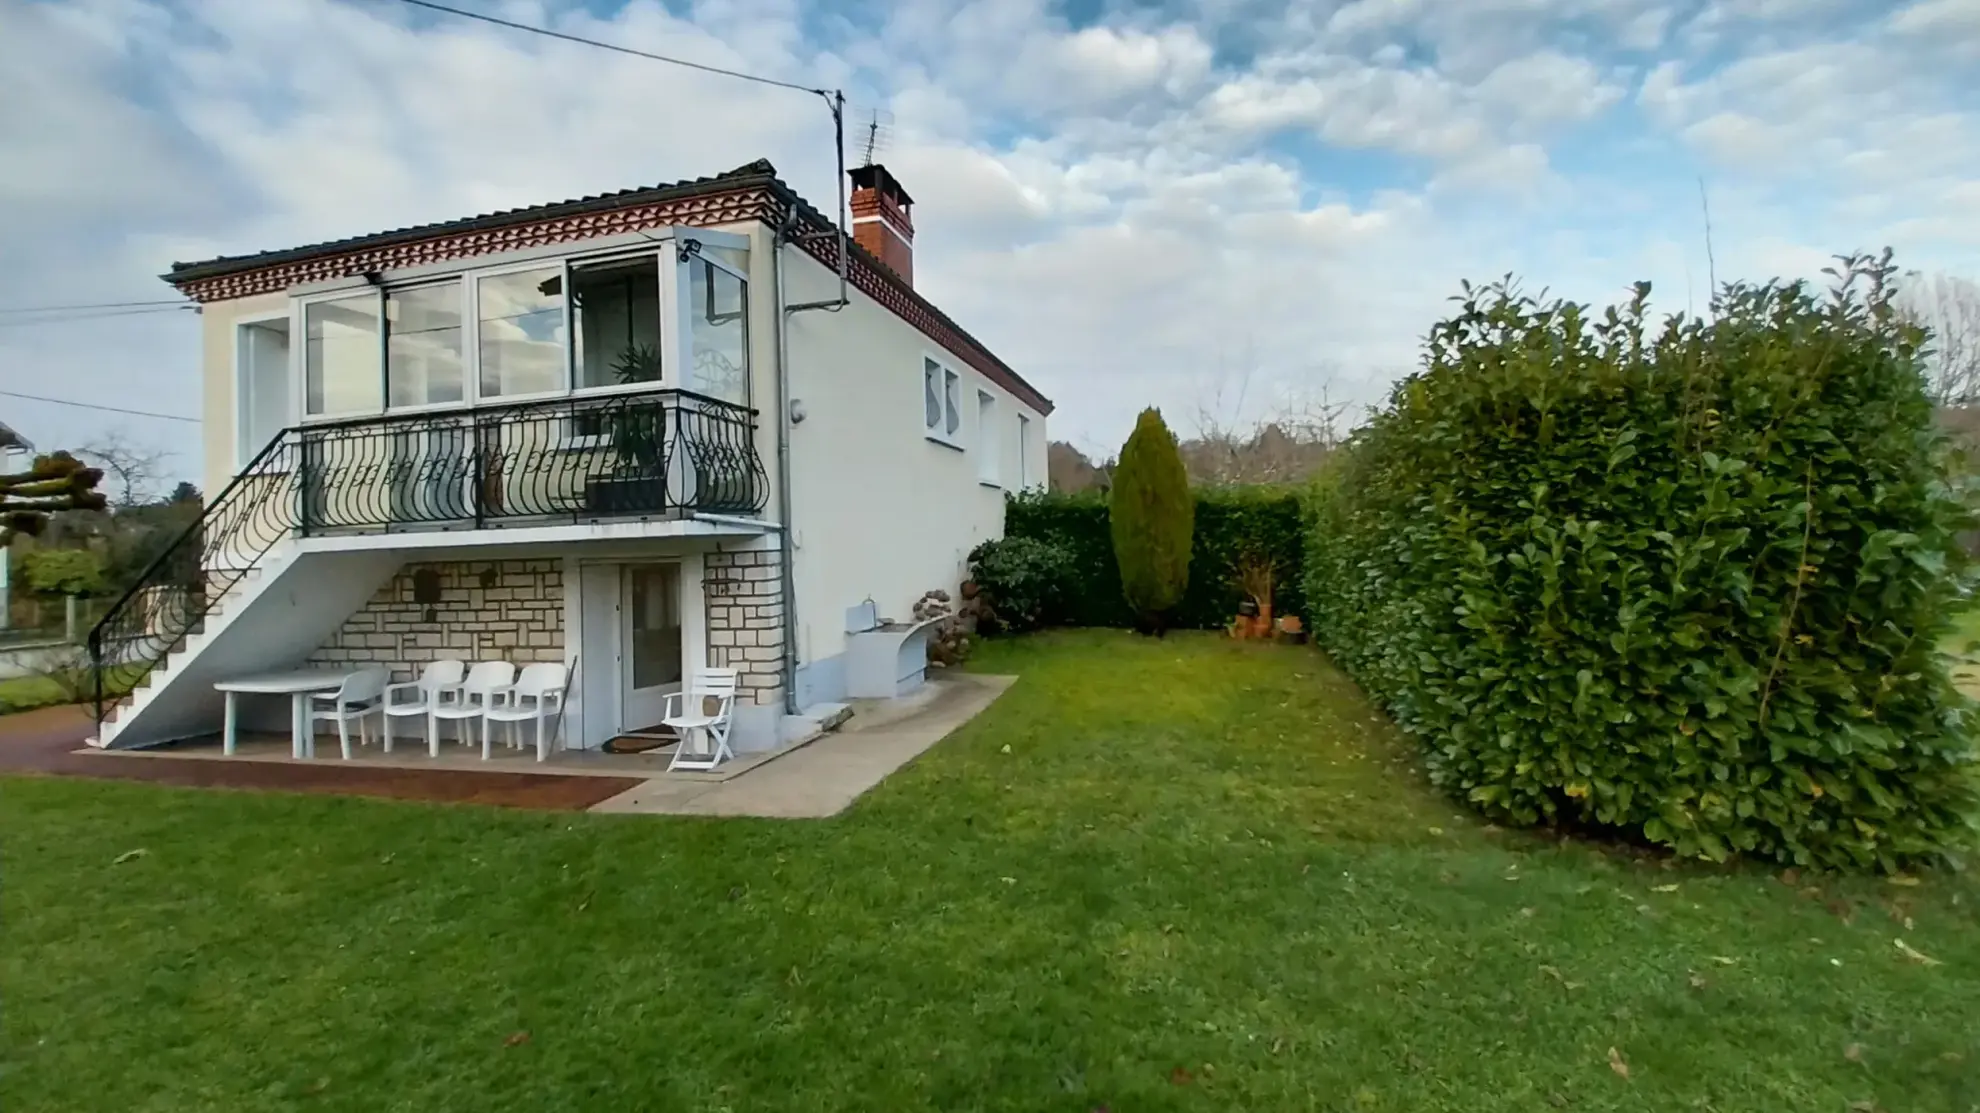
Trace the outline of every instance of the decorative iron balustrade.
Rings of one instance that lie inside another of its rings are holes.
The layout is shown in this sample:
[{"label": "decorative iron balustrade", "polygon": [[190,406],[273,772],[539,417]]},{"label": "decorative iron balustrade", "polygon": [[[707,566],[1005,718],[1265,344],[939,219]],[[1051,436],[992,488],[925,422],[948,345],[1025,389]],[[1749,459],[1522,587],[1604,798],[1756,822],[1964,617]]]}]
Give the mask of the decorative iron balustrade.
[{"label": "decorative iron balustrade", "polygon": [[108,699],[155,668],[277,541],[294,536],[357,534],[408,529],[491,528],[611,519],[760,514],[766,498],[767,476],[754,446],[755,410],[690,392],[671,390],[531,402],[461,411],[385,416],[292,427],[270,441],[112,607],[88,635],[96,718],[104,721]]}]

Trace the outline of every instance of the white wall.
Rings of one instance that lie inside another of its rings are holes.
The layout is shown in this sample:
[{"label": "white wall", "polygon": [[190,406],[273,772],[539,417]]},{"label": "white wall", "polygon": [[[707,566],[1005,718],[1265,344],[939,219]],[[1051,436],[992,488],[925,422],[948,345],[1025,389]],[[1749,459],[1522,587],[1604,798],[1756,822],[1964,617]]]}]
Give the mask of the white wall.
[{"label": "white wall", "polygon": [[[1020,474],[1017,415],[1022,411],[1033,423],[1022,474],[1041,484],[1045,475],[1046,418],[854,288],[851,305],[838,312],[803,312],[789,318],[790,391],[806,418],[791,429],[797,640],[800,668],[843,653],[845,612],[871,596],[883,618],[908,619],[913,603],[931,588],[954,592],[966,574],[966,556],[978,543],[1002,535],[1004,493],[1016,486]],[[932,356],[961,375],[962,449],[931,441],[925,435],[922,380],[923,356]],[[829,269],[794,247],[785,251],[786,302],[797,303],[837,296],[837,278]],[[997,438],[997,485],[985,485],[978,476],[985,437]],[[977,391],[995,398],[995,427],[987,431],[977,427]]]}]

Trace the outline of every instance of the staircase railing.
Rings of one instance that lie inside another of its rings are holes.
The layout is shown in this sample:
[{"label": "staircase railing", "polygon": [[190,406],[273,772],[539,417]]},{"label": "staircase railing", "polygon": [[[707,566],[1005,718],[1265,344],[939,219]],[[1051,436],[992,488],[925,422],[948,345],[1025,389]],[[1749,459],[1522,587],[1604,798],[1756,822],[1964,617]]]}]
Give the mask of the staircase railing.
[{"label": "staircase railing", "polygon": [[763,510],[768,480],[755,446],[755,410],[692,392],[661,390],[583,398],[567,398],[451,412],[377,417],[294,426],[275,436],[178,537],[148,565],[87,636],[95,714],[100,725],[115,700],[158,666],[277,542],[292,536],[360,534],[409,529],[485,528],[614,517],[660,517],[691,513],[752,514]]},{"label": "staircase railing", "polygon": [[106,702],[137,686],[205,616],[214,600],[225,594],[275,543],[291,533],[295,522],[292,476],[295,441],[288,430],[272,439],[142,572],[89,633],[86,643],[92,671],[91,688],[96,722],[103,723],[107,710]]}]

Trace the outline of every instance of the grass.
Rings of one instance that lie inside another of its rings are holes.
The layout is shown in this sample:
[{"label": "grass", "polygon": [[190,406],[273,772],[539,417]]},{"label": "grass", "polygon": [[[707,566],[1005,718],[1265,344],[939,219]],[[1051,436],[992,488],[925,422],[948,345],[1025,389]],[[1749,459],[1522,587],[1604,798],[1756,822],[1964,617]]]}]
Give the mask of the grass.
[{"label": "grass", "polygon": [[[0,680],[0,715],[23,712],[44,707],[80,702],[89,702],[93,693],[88,676],[85,672],[72,678],[44,674],[24,676]],[[119,698],[130,682],[142,674],[143,669],[134,665],[111,668],[106,674],[106,699]]]},{"label": "grass", "polygon": [[[1972,1110],[1980,1100],[1980,887],[1956,877],[1914,884],[1694,868],[1496,831],[1464,817],[1421,785],[1397,736],[1341,675],[1310,650],[1080,631],[984,646],[974,667],[1024,676],[1000,703],[833,821],[811,822],[577,816],[59,781],[4,782],[1,995],[7,1006],[0,1104],[34,1110],[1095,1110]],[[1906,958],[1896,938],[1939,965]]]}]

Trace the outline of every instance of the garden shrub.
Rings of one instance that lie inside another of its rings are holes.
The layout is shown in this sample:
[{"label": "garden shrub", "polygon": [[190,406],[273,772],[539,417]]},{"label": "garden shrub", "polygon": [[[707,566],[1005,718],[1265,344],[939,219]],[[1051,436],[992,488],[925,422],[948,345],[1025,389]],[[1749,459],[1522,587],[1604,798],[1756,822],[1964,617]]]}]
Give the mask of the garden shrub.
[{"label": "garden shrub", "polygon": [[1157,409],[1144,409],[1119,457],[1110,494],[1110,527],[1124,598],[1138,619],[1137,627],[1159,631],[1167,625],[1188,584],[1194,524],[1194,500],[1177,443]]},{"label": "garden shrub", "polygon": [[1955,693],[1935,644],[1955,607],[1963,512],[1935,463],[1935,436],[1919,370],[1922,333],[1892,316],[1889,260],[1849,259],[1827,297],[1795,284],[1727,287],[1708,321],[1674,318],[1654,330],[1644,321],[1648,287],[1596,320],[1573,303],[1536,301],[1505,285],[1466,290],[1459,313],[1431,331],[1424,370],[1404,380],[1316,489],[1306,575],[1314,635],[1425,748],[1431,778],[1501,821],[1599,826],[1714,861],[1736,854],[1800,864],[1889,868],[1942,855],[1966,840],[1975,802],[1967,700]]},{"label": "garden shrub", "polygon": [[[1171,625],[1180,628],[1221,629],[1231,620],[1244,596],[1236,583],[1236,565],[1248,552],[1267,556],[1275,567],[1275,612],[1281,614],[1303,614],[1304,521],[1301,500],[1295,492],[1273,487],[1200,488],[1195,491],[1194,534],[1188,586],[1171,616]],[[1005,538],[1031,538],[1052,543],[1070,554],[1070,570],[1058,603],[1041,618],[1041,625],[1131,627],[1136,619],[1124,600],[1113,552],[1108,503],[1098,492],[1068,494],[1025,494],[1012,497],[1006,504]]]},{"label": "garden shrub", "polygon": [[1075,580],[1073,552],[1059,540],[1020,536],[1011,536],[978,545],[969,555],[971,578],[989,607],[995,631],[1021,632],[1054,622],[1065,614],[1065,593]]}]

